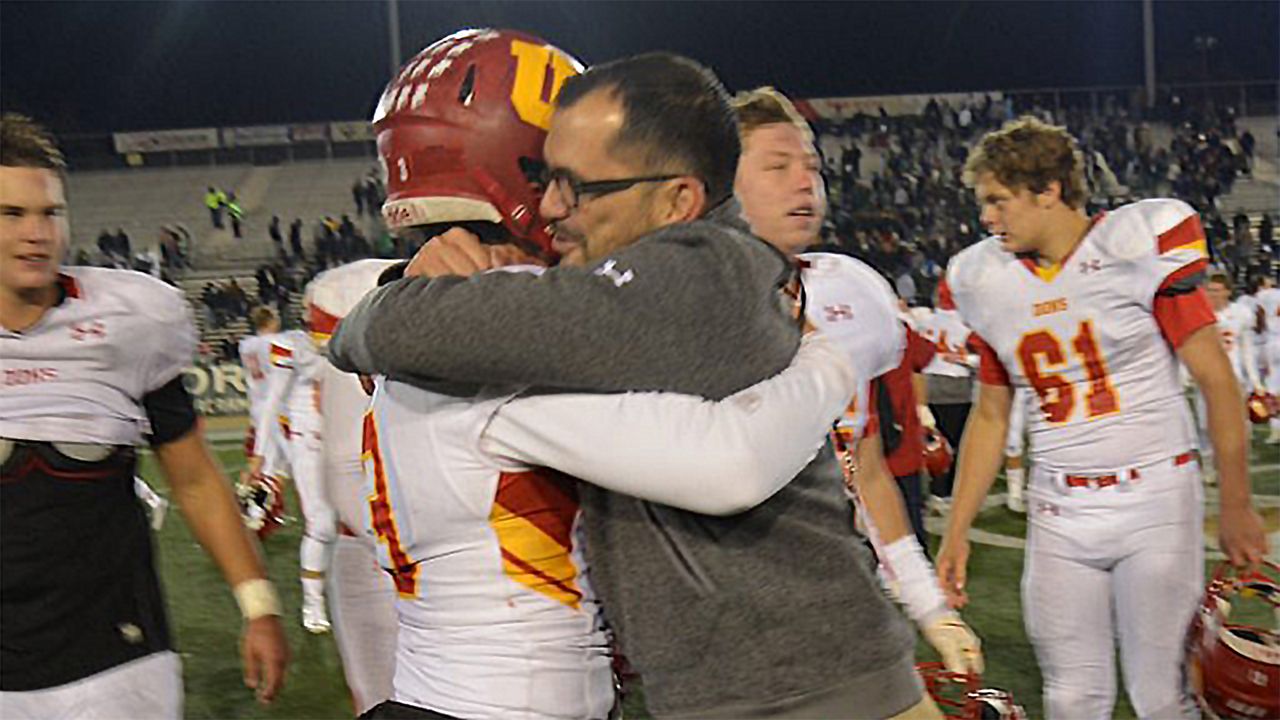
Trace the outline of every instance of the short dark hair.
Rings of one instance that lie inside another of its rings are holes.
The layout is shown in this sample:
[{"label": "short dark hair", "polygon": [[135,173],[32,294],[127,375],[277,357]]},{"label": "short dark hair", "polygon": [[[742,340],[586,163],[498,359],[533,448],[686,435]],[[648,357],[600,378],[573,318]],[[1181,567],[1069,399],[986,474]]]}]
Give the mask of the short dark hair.
[{"label": "short dark hair", "polygon": [[668,52],[654,52],[634,56],[591,67],[585,72],[566,81],[557,98],[558,108],[569,108],[594,91],[605,90],[618,100],[625,113],[624,123],[613,143],[618,150],[637,153],[650,170],[683,172],[698,177],[705,183],[710,204],[718,204],[732,195],[733,183],[741,147],[734,113],[724,86],[711,70],[691,59]]},{"label": "short dark hair", "polygon": [[50,169],[61,175],[65,173],[66,165],[64,158],[52,134],[29,117],[14,113],[4,113],[0,118],[0,166]]}]

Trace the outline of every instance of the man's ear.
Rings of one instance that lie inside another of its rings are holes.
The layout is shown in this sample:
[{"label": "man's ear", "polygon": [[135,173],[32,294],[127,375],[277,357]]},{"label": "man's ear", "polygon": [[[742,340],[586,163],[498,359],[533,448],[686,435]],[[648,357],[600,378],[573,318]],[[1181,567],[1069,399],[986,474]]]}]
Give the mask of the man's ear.
[{"label": "man's ear", "polygon": [[659,204],[660,220],[665,224],[689,222],[701,217],[709,208],[706,187],[702,181],[692,176],[682,176],[668,182],[661,192]]}]

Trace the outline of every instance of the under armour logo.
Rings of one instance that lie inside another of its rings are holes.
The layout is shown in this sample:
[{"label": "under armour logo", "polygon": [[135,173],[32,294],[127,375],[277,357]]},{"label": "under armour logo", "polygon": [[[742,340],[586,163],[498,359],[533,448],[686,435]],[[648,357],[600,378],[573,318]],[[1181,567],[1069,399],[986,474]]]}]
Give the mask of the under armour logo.
[{"label": "under armour logo", "polygon": [[1042,515],[1055,517],[1059,516],[1060,511],[1057,505],[1046,502],[1039,502],[1037,505],[1037,511]]},{"label": "under armour logo", "polygon": [[106,338],[106,329],[103,322],[96,320],[86,322],[79,322],[71,325],[71,335],[74,341],[83,342],[91,338],[101,340]]},{"label": "under armour logo", "polygon": [[1102,269],[1101,260],[1096,258],[1092,259],[1080,261],[1079,267],[1081,274],[1087,274],[1099,271]]},{"label": "under armour logo", "polygon": [[823,307],[826,321],[830,322],[834,322],[853,319],[853,313],[851,307],[845,304],[829,305]]},{"label": "under armour logo", "polygon": [[595,271],[595,275],[607,277],[612,280],[616,287],[620,287],[634,279],[634,275],[633,271],[629,269],[624,272],[619,273],[616,268],[616,261],[611,259]]}]

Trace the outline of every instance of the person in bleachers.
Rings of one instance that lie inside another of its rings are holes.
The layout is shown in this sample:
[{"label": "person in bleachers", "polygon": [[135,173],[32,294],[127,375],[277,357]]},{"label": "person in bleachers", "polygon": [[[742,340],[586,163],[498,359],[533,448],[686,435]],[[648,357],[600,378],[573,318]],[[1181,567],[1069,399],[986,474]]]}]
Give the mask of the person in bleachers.
[{"label": "person in bleachers", "polygon": [[234,192],[227,195],[225,204],[232,226],[233,235],[237,239],[242,238],[242,231],[241,224],[244,213]]},{"label": "person in bleachers", "polygon": [[108,262],[113,253],[115,238],[108,230],[104,228],[99,235],[96,242],[98,250],[104,260]]},{"label": "person in bleachers", "polygon": [[[365,208],[365,203],[366,195],[363,181],[358,179],[354,184],[352,188],[352,194],[356,209],[357,218],[363,216]],[[374,214],[371,206],[370,211],[370,215]]]},{"label": "person in bleachers", "polygon": [[302,220],[296,217],[290,226],[290,246],[294,260],[300,261],[304,259],[302,240]]},{"label": "person in bleachers", "polygon": [[210,213],[212,226],[216,229],[222,229],[223,225],[222,214],[224,205],[226,198],[223,192],[212,186],[209,186],[204,197],[204,202]]},{"label": "person in bleachers", "polygon": [[255,272],[255,278],[257,282],[259,295],[259,304],[267,305],[275,297],[274,286],[275,286],[274,275],[270,266],[263,264],[258,267]]},{"label": "person in bleachers", "polygon": [[283,236],[280,227],[280,218],[274,214],[268,228],[269,235],[272,241],[275,254],[283,253]]},{"label": "person in bleachers", "polygon": [[121,228],[118,228],[114,239],[114,247],[115,255],[123,262],[127,265],[132,257],[132,249],[131,240],[127,233]]}]

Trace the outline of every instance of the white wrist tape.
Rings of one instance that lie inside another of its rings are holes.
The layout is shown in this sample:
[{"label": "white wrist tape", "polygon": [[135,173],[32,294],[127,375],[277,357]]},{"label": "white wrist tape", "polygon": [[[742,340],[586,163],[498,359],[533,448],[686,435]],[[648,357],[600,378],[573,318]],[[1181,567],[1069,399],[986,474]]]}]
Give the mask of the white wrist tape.
[{"label": "white wrist tape", "polygon": [[251,620],[270,615],[279,616],[283,615],[281,603],[272,583],[265,579],[258,578],[241,582],[233,588],[233,593],[245,620]]},{"label": "white wrist tape", "polygon": [[930,428],[936,428],[936,420],[928,405],[921,404],[917,406],[920,423],[925,427]]},{"label": "white wrist tape", "polygon": [[914,535],[909,534],[883,547],[882,561],[897,580],[897,596],[911,618],[919,625],[923,625],[950,611],[934,570],[926,558]]}]

